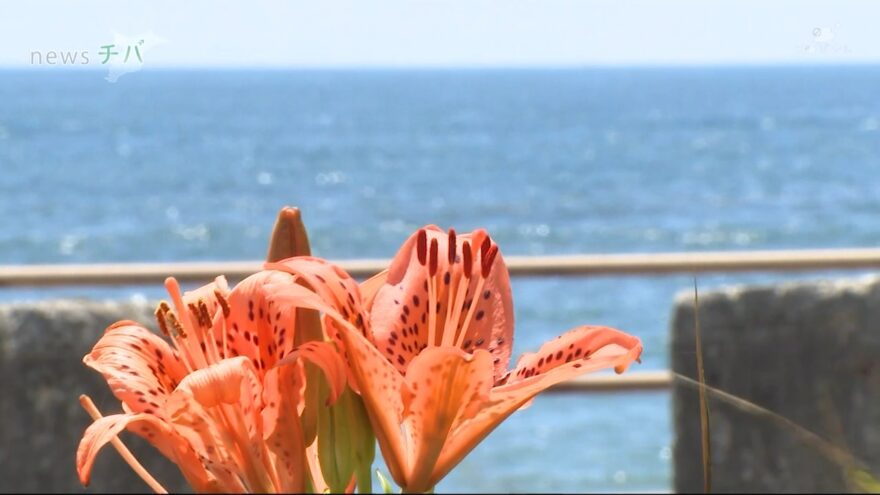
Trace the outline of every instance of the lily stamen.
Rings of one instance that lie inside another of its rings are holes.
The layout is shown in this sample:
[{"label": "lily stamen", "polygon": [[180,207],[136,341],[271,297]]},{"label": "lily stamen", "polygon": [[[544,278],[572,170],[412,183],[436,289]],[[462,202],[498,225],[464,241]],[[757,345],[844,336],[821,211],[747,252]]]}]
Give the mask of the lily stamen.
[{"label": "lily stamen", "polygon": [[225,296],[221,293],[219,289],[215,289],[214,292],[215,297],[222,310],[224,318],[229,318],[231,311],[229,304]]},{"label": "lily stamen", "polygon": [[[155,493],[164,494],[168,493],[166,489],[140,464],[131,452],[116,435],[110,441],[114,447],[123,459],[134,471]],[[93,421],[97,421],[103,417],[92,400],[86,395],[81,395],[79,399],[81,405],[89,415]]]},{"label": "lily stamen", "polygon": [[172,336],[169,332],[168,327],[166,321],[165,314],[161,305],[161,303],[154,312],[155,317],[159,328],[162,334],[169,338]]},{"label": "lily stamen", "polygon": [[187,334],[182,325],[180,321],[174,313],[169,310],[165,315],[173,330],[173,335],[175,338],[175,340],[180,339],[186,339]]},{"label": "lily stamen", "polygon": [[428,261],[428,313],[429,311],[428,322],[429,326],[427,346],[437,346],[436,338],[437,326],[437,314],[438,288],[436,282],[436,276],[438,265],[438,244],[436,239],[432,239]]},{"label": "lily stamen", "polygon": [[[488,246],[492,243],[487,236],[483,242],[480,251],[480,258],[481,268],[480,275],[474,292],[475,296],[481,294],[485,283],[491,271],[491,266],[498,251],[497,245]],[[471,321],[476,311],[477,305],[472,303],[468,309],[461,327],[461,331],[455,341],[455,347],[461,347]]]},{"label": "lily stamen", "polygon": [[425,266],[427,262],[427,235],[424,229],[420,229],[417,236],[417,255],[419,263],[423,266]]},{"label": "lily stamen", "polygon": [[458,339],[459,332],[463,333],[460,323],[463,306],[463,302],[466,300],[470,284],[470,280],[467,273],[461,273],[457,270],[453,270],[456,250],[455,241],[454,230],[451,229],[450,242],[450,273],[452,273],[452,281],[450,287],[450,292],[453,296],[447,308],[444,335],[443,333],[442,345],[446,346],[453,345]]}]

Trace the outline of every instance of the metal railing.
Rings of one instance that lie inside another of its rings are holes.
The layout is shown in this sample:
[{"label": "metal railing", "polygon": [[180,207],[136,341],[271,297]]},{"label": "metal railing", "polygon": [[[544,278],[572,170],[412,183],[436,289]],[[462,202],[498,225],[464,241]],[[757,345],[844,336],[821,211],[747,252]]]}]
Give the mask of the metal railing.
[{"label": "metal railing", "polygon": [[[506,263],[512,276],[558,276],[647,275],[743,272],[752,271],[803,271],[880,268],[880,249],[834,249],[818,250],[742,251],[550,256],[506,256]],[[182,282],[205,282],[222,273],[231,281],[239,280],[260,269],[263,262],[244,261],[240,262],[198,262],[55,265],[0,265],[0,287],[87,285],[143,285],[160,283],[172,275]],[[621,375],[590,375],[557,385],[553,390],[559,392],[613,391],[626,390],[661,390],[670,387],[673,377],[670,371],[631,372]],[[388,260],[365,259],[335,261],[355,278],[366,278],[388,267]]]}]

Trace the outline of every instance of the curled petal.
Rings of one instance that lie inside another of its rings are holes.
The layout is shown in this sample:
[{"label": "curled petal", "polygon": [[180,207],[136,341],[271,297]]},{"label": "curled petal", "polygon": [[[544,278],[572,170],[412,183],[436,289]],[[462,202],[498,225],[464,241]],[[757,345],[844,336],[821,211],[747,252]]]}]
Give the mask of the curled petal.
[{"label": "curled petal", "polygon": [[359,288],[357,282],[339,266],[319,258],[304,256],[287,259],[277,263],[268,263],[264,265],[267,270],[276,270],[296,276],[298,282],[317,293],[325,302],[335,308],[348,321],[360,329],[363,335],[369,335],[368,323]]},{"label": "curled petal", "polygon": [[241,392],[241,385],[244,374],[243,370],[250,366],[250,361],[243,357],[228,359],[204,369],[197,370],[187,376],[181,383],[179,389],[190,393],[202,407],[210,408],[220,404],[234,404],[240,402]]},{"label": "curled petal", "polygon": [[641,352],[641,344],[639,339],[613,328],[597,326],[583,326],[571,330],[555,339],[546,343],[535,353],[527,353],[522,356],[507,381],[508,385],[529,380],[557,369],[571,370],[568,374],[580,374],[597,369],[597,363],[606,363],[603,367],[608,367],[608,359],[614,361],[615,370],[619,373],[623,372],[633,360],[637,359]]},{"label": "curled petal", "polygon": [[[200,458],[210,460],[205,467],[229,490],[239,491],[242,487],[234,473],[242,475],[248,490],[265,490],[271,483],[263,469],[254,469],[253,464],[261,462],[264,445],[262,418],[262,386],[256,369],[248,358],[242,356],[223,360],[206,368],[195,371],[186,377],[166,402],[165,413],[178,433],[190,443]],[[218,422],[217,418],[231,414],[232,422]]]},{"label": "curled petal", "polygon": [[295,349],[275,366],[281,366],[293,363],[300,359],[310,362],[318,366],[323,372],[330,386],[330,396],[327,401],[328,405],[334,403],[342,392],[346,383],[346,370],[345,365],[332,343],[311,341],[304,343]]},{"label": "curled petal", "polygon": [[115,396],[133,412],[157,413],[167,397],[177,386],[186,374],[186,370],[175,351],[162,339],[147,329],[131,321],[120,321],[109,327],[90,353],[82,359],[85,364],[99,372],[105,377]]},{"label": "curled petal", "polygon": [[360,290],[364,303],[365,307],[368,311],[371,310],[372,304],[376,294],[381,287],[386,283],[389,271],[386,269],[365,281],[360,284]]},{"label": "curled petal", "polygon": [[354,330],[344,328],[339,333],[349,359],[351,372],[370,417],[371,423],[387,466],[395,480],[402,483],[407,477],[408,464],[401,432],[404,410],[403,396],[407,394],[408,387],[400,373],[365,337]]},{"label": "curled petal", "polygon": [[275,459],[274,463],[278,472],[281,493],[303,493],[305,489],[306,460],[305,455],[306,444],[298,412],[302,404],[304,384],[302,367],[297,363],[275,367],[267,371],[264,382],[264,408],[262,413],[264,425],[264,436],[267,447]]},{"label": "curled petal", "polygon": [[641,355],[642,347],[639,339],[618,330],[606,327],[586,326],[573,329],[560,337],[543,345],[537,353],[524,354],[517,367],[507,379],[507,383],[493,388],[490,393],[488,403],[472,418],[462,423],[454,432],[441,455],[430,483],[435,483],[449,472],[469,452],[505,419],[518,409],[526,405],[539,393],[556,384],[588,372],[609,368],[622,372]]},{"label": "curled petal", "polygon": [[143,424],[155,427],[168,435],[167,427],[155,416],[147,414],[118,414],[99,418],[87,428],[77,450],[76,459],[76,466],[80,481],[84,485],[89,485],[91,472],[96,457],[101,448],[111,441],[126,428],[134,428]]}]

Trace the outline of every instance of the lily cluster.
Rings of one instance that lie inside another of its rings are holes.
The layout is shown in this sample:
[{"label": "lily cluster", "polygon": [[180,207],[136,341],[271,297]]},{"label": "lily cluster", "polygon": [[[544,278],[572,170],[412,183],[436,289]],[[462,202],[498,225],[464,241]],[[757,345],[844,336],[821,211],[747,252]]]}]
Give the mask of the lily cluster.
[{"label": "lily cluster", "polygon": [[173,277],[165,281],[171,302],[160,302],[155,314],[162,336],[133,321],[122,321],[110,326],[83,362],[103,374],[124,412],[103,417],[86,396],[80,400],[95,420],[85,432],[77,453],[77,467],[82,484],[88,484],[96,452],[110,442],[155,491],[165,491],[123,446],[117,436],[125,429],[146,439],[177,466],[196,492],[314,492],[371,491],[372,467],[376,442],[395,482],[406,492],[428,492],[501,422],[547,388],[587,372],[611,367],[620,373],[641,355],[640,339],[606,326],[580,326],[520,357],[514,368],[509,370],[514,328],[510,277],[498,246],[482,228],[463,236],[428,225],[410,236],[384,271],[360,284],[337,265],[310,255],[305,231],[297,209],[284,209],[279,217],[265,267],[230,289],[222,276],[204,287],[183,294]]}]

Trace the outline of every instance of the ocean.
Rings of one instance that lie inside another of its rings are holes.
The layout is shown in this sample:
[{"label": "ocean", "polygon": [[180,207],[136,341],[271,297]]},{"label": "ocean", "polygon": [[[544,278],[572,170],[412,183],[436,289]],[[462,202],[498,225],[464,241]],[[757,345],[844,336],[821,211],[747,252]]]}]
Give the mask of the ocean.
[{"label": "ocean", "polygon": [[[802,66],[513,70],[140,71],[108,84],[100,71],[0,71],[0,264],[260,259],[276,213],[283,204],[302,208],[315,254],[332,259],[390,257],[413,230],[430,223],[461,232],[484,226],[507,255],[856,247],[876,247],[880,235],[880,66]],[[673,436],[667,392],[544,396],[503,424],[436,488],[440,491],[626,491],[671,489]],[[640,336],[646,349],[637,371],[668,367],[668,328],[674,294],[693,288],[692,276],[655,277],[514,278],[516,320],[515,355],[582,323],[607,324]],[[56,297],[160,297],[161,287],[3,289],[2,301]],[[799,275],[746,274],[698,276],[701,291],[724,284],[838,276],[831,272]]]}]

